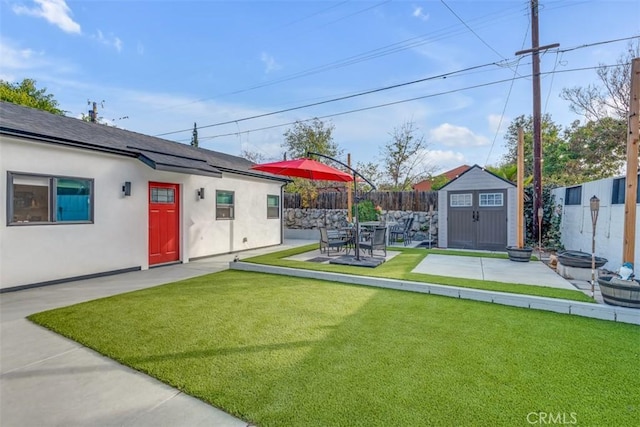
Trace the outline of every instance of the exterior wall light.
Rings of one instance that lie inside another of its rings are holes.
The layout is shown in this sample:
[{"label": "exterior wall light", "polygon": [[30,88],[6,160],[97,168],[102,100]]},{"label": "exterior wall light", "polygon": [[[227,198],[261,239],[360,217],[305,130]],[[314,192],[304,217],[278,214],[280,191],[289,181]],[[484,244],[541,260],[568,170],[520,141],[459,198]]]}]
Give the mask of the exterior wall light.
[{"label": "exterior wall light", "polygon": [[128,181],[124,183],[124,184],[122,187],[122,191],[124,196],[131,196],[131,182]]},{"label": "exterior wall light", "polygon": [[197,190],[197,198],[200,199],[204,199],[205,197],[205,189],[203,188],[201,188]]}]

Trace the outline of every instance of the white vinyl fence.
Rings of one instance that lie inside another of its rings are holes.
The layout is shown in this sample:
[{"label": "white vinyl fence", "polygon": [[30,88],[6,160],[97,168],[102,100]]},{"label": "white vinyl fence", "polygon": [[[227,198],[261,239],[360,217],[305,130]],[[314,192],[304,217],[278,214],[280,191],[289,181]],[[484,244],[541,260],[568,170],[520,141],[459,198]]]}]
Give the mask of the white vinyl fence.
[{"label": "white vinyl fence", "polygon": [[[593,181],[570,187],[563,187],[552,190],[556,202],[562,210],[561,233],[561,240],[566,250],[576,250],[591,253],[592,247],[593,228],[590,207],[590,200],[594,195],[601,201],[596,225],[595,238],[595,256],[605,257],[608,261],[603,268],[614,271],[618,270],[622,263],[624,226],[624,206],[625,176]],[[636,217],[635,256],[634,264],[636,276],[640,275],[640,240],[638,234],[640,230],[640,208]]]}]

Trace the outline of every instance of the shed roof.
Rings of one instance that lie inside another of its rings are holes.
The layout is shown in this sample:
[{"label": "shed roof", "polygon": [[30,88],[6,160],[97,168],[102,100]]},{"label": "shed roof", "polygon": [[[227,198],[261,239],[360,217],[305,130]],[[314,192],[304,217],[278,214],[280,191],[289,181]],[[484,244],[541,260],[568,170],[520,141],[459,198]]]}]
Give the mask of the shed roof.
[{"label": "shed roof", "polygon": [[440,190],[444,190],[452,184],[459,180],[464,179],[465,175],[469,174],[472,171],[478,170],[491,176],[496,178],[501,181],[507,184],[511,187],[515,187],[517,185],[512,182],[506,179],[499,176],[487,169],[475,164],[463,172],[451,181],[444,185]]},{"label": "shed roof", "polygon": [[235,173],[285,182],[289,179],[249,169],[255,163],[240,157],[179,143],[118,128],[84,121],[6,102],[0,100],[0,134],[26,138],[42,142],[110,153],[138,158],[153,169],[208,176],[221,177],[223,172]]}]

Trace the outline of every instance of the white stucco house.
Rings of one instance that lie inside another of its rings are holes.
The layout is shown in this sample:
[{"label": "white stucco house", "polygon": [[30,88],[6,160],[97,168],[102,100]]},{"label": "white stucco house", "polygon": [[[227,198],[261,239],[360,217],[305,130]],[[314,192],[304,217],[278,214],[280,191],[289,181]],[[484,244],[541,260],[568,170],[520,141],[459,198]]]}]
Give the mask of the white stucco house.
[{"label": "white stucco house", "polygon": [[0,188],[6,209],[0,209],[0,292],[119,272],[143,269],[178,262],[186,263],[197,258],[281,244],[283,239],[282,214],[282,188],[288,179],[251,170],[252,163],[242,158],[145,135],[7,103],[0,101]]}]

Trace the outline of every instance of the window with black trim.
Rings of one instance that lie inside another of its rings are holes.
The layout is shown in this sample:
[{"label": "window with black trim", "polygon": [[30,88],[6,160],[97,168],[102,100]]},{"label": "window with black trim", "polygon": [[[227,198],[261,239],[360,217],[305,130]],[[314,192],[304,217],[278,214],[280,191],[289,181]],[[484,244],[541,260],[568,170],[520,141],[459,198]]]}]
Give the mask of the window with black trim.
[{"label": "window with black trim", "polygon": [[31,225],[55,223],[93,223],[94,185],[94,179],[17,173],[8,172],[8,225]]},{"label": "window with black trim", "polygon": [[234,219],[234,192],[230,191],[216,190],[216,219]]},{"label": "window with black trim", "polygon": [[[626,177],[621,178],[617,178],[613,180],[612,189],[612,204],[625,204],[626,186]],[[637,202],[640,202],[640,174],[637,177],[638,182],[637,185]]]},{"label": "window with black trim", "polygon": [[281,216],[279,214],[280,212],[279,199],[280,199],[278,195],[267,195],[267,219],[277,219]]},{"label": "window with black trim", "polygon": [[566,188],[565,193],[565,205],[581,205],[582,190],[582,186],[572,187]]}]

